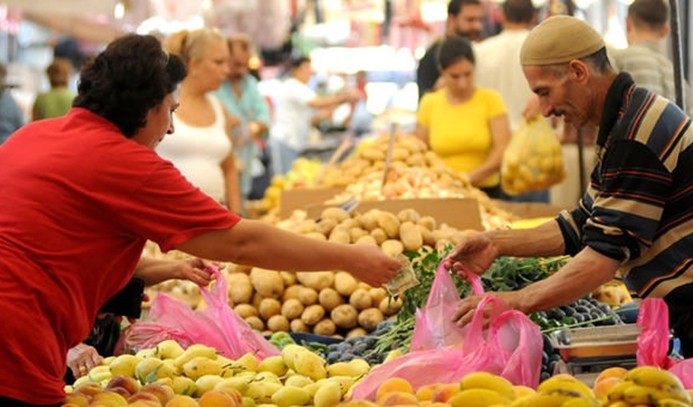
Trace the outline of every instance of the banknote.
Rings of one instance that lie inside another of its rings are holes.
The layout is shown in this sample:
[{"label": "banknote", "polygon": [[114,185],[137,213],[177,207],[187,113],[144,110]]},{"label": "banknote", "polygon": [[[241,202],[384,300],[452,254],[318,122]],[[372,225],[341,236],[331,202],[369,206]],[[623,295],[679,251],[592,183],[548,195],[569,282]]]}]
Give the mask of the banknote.
[{"label": "banknote", "polygon": [[420,284],[420,282],[417,278],[409,260],[404,255],[400,255],[396,258],[402,263],[402,266],[395,276],[386,285],[386,289],[391,296],[398,296],[408,289],[416,286]]}]

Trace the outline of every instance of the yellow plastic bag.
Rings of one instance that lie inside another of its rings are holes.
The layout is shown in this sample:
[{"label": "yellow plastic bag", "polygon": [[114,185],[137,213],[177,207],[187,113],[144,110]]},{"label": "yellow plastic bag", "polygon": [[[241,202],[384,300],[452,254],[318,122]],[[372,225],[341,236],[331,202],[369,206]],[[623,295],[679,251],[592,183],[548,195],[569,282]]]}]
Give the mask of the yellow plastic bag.
[{"label": "yellow plastic bag", "polygon": [[549,126],[543,118],[538,118],[528,122],[523,120],[510,142],[504,153],[501,169],[501,186],[506,193],[515,195],[531,191],[543,190],[563,180],[566,174],[560,145]]}]

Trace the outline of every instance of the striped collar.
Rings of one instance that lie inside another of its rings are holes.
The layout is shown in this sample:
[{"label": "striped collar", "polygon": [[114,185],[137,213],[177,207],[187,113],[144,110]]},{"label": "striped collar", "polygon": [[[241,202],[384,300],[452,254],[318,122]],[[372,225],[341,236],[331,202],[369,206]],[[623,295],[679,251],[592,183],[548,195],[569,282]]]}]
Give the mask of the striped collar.
[{"label": "striped collar", "polygon": [[616,123],[623,113],[628,102],[628,96],[635,84],[630,74],[621,71],[617,76],[612,83],[608,91],[603,109],[597,141],[597,145],[603,147],[607,141],[609,135],[612,131]]}]

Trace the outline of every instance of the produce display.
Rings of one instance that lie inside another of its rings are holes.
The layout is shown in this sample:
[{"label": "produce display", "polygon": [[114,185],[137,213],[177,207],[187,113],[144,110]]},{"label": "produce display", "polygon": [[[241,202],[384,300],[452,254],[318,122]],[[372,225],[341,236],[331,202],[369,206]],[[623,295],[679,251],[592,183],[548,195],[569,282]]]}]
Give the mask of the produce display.
[{"label": "produce display", "polygon": [[645,406],[692,406],[691,390],[686,390],[679,379],[669,372],[650,366],[641,366],[629,370],[619,367],[612,367],[601,371],[591,387],[569,374],[557,374],[542,380],[536,388],[516,385],[502,377],[483,371],[469,373],[454,383],[430,383],[415,389],[405,378],[393,377],[382,382],[372,400],[350,400],[351,390],[373,367],[362,359],[330,363],[304,347],[292,343],[284,345],[280,355],[260,360],[248,353],[233,361],[202,345],[192,345],[185,350],[173,340],[166,340],[151,348],[142,350],[135,355],[129,354],[106,358],[103,364],[94,368],[85,376],[66,388],[65,407],[84,406],[224,407],[261,406],[271,407],[308,406],[323,407],[346,406],[426,406],[479,407],[502,406],[512,407],[557,406],[567,407],[584,406]]},{"label": "produce display", "polygon": [[[284,177],[279,177],[274,180],[263,201],[263,207],[269,208],[278,203],[279,191],[284,188],[301,187],[344,187],[343,191],[325,203],[338,205],[352,198],[362,201],[375,201],[387,199],[436,198],[473,198],[478,200],[483,224],[486,229],[506,228],[514,217],[496,206],[482,191],[472,186],[466,176],[451,169],[419,139],[412,135],[397,134],[394,143],[391,166],[383,184],[386,153],[388,146],[389,136],[385,135],[361,143],[352,154],[335,166],[326,170],[319,185],[310,182],[316,180],[320,171],[309,161],[304,160],[295,164],[293,169]],[[303,178],[295,174],[309,173],[305,182],[296,183],[289,180]],[[274,223],[280,220],[275,215],[268,218]]]}]

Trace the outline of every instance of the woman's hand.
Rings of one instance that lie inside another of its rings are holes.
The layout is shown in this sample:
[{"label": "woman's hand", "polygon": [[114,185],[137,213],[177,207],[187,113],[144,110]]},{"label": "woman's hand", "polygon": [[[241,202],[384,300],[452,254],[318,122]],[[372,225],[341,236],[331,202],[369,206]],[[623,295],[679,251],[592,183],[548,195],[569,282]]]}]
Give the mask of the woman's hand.
[{"label": "woman's hand", "polygon": [[67,357],[67,365],[71,370],[75,378],[78,378],[87,375],[90,370],[96,366],[100,365],[102,362],[102,358],[94,347],[81,343],[68,350]]},{"label": "woman's hand", "polygon": [[214,279],[213,275],[206,271],[206,268],[211,264],[198,258],[191,258],[193,259],[182,260],[173,265],[176,269],[174,272],[178,279],[183,279],[191,281],[201,286],[206,286]]},{"label": "woman's hand", "polygon": [[400,261],[392,258],[383,253],[379,247],[371,245],[359,244],[346,246],[344,250],[354,250],[353,261],[350,267],[346,269],[358,279],[374,287],[378,287],[386,283],[393,278],[403,265]]}]

